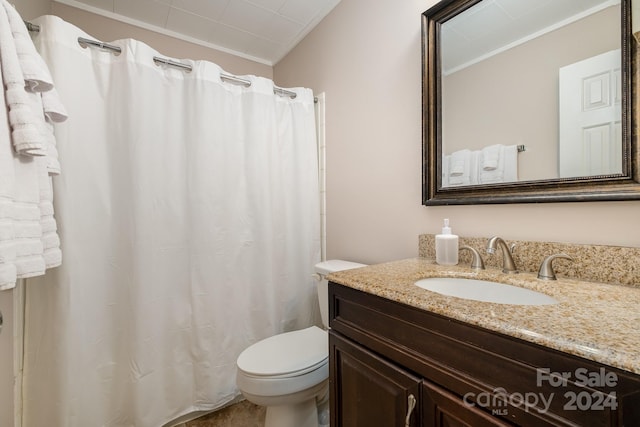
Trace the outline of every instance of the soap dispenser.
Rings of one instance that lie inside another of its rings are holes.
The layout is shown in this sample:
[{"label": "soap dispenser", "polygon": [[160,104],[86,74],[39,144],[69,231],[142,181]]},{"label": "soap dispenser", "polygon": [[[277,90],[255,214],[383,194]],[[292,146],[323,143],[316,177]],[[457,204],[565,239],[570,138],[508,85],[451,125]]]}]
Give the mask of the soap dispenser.
[{"label": "soap dispenser", "polygon": [[458,243],[459,239],[457,235],[452,234],[451,229],[449,226],[449,219],[444,219],[444,226],[442,229],[442,234],[435,235],[436,263],[442,265],[454,265],[458,264]]}]

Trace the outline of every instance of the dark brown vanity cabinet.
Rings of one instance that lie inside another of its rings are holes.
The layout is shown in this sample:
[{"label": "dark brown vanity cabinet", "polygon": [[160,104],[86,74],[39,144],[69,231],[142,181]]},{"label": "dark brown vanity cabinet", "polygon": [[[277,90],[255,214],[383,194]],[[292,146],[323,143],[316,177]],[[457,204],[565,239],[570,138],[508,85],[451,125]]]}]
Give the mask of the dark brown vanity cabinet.
[{"label": "dark brown vanity cabinet", "polygon": [[340,418],[331,425],[352,426],[406,426],[416,427],[420,426],[419,414],[416,408],[420,395],[421,379],[415,375],[365,349],[342,338],[337,334],[331,334],[330,339],[335,372],[334,385],[338,390],[336,403],[340,409]]},{"label": "dark brown vanity cabinet", "polygon": [[511,426],[640,426],[640,376],[461,322],[331,282],[329,291],[331,328],[329,336],[330,356],[331,427]]}]

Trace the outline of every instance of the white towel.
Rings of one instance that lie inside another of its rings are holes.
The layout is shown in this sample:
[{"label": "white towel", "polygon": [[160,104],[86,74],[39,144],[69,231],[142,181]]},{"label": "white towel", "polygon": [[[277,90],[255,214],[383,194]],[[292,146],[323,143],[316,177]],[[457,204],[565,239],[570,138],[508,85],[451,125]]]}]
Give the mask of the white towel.
[{"label": "white towel", "polygon": [[[480,183],[491,183],[502,182],[504,173],[504,145],[498,145],[496,146],[492,146],[490,151],[494,151],[496,159],[495,168],[488,170],[482,167],[479,173],[479,179]],[[483,166],[485,163],[485,153],[484,148],[481,152],[481,158],[480,162]]]},{"label": "white towel", "polygon": [[54,87],[49,91],[41,93],[42,101],[43,108],[45,116],[48,122],[52,122],[57,123],[64,122],[68,117],[67,111],[61,101],[58,93],[56,89]]},{"label": "white towel", "polygon": [[448,187],[449,185],[449,173],[450,155],[443,155],[441,165],[441,188]]},{"label": "white towel", "polygon": [[[8,220],[7,218],[10,218],[10,213],[4,214],[0,213],[1,220],[0,221],[0,244],[5,241],[9,241],[14,239],[15,235],[13,227],[13,221]],[[10,205],[8,201],[0,201],[0,205],[5,204]],[[3,256],[0,249],[0,260]]]},{"label": "white towel", "polygon": [[470,185],[475,185],[479,183],[479,168],[481,153],[478,149],[470,153],[469,181]]},{"label": "white towel", "polygon": [[68,118],[68,114],[64,106],[61,101],[57,91],[54,87],[52,90],[41,93],[41,99],[45,117],[46,118],[43,131],[45,138],[45,147],[47,151],[47,167],[49,175],[59,175],[61,171],[55,137],[53,123],[59,123],[63,122]]},{"label": "white towel", "polygon": [[482,170],[489,171],[497,169],[501,152],[502,145],[498,144],[489,146],[482,149]]},{"label": "white towel", "polygon": [[[11,289],[15,286],[16,276],[17,276],[15,264],[11,262],[9,263],[4,263],[0,259],[0,291],[5,290]],[[0,253],[2,250],[0,247]]]},{"label": "white towel", "polygon": [[[498,148],[498,161],[495,169],[489,170],[481,169],[479,175],[479,183],[483,184],[509,182],[517,181],[517,170],[518,154],[516,145],[509,146],[499,145]],[[480,160],[483,165],[485,160]],[[482,151],[482,156],[484,156],[484,151]]]},{"label": "white towel", "polygon": [[464,174],[465,170],[465,160],[459,157],[457,158],[451,155],[450,160],[450,164],[449,173],[452,177],[465,175]]},{"label": "white towel", "polygon": [[[0,120],[0,290],[13,288],[17,279],[42,275],[46,269],[60,265],[62,259],[53,208],[53,196],[51,175],[59,173],[59,165],[52,123],[66,119],[67,112],[53,89],[48,69],[35,50],[19,16],[6,0],[0,0],[0,87],[5,88],[0,93],[0,109],[10,120]],[[8,17],[12,15],[12,29]]]},{"label": "white towel", "polygon": [[469,185],[471,183],[470,174],[471,150],[466,149],[453,152],[449,158],[449,165],[448,182],[449,186]]},{"label": "white towel", "polygon": [[25,86],[28,91],[35,92],[43,92],[53,90],[53,82],[49,70],[41,56],[37,52],[26,27],[23,20],[13,6],[4,0],[3,5],[7,16],[15,47],[19,63],[22,70],[22,77],[25,82]]},{"label": "white towel", "polygon": [[45,134],[45,144],[47,152],[46,157],[47,170],[49,175],[59,175],[61,171],[60,164],[58,158],[58,152],[56,146],[56,142],[53,125],[50,123],[44,123],[45,128],[41,131]]},{"label": "white towel", "polygon": [[6,90],[6,100],[9,111],[9,122],[11,127],[14,147],[17,152],[32,155],[46,155],[46,150],[44,146],[44,140],[39,130],[38,119],[30,108],[30,104],[25,87],[25,82],[19,60],[17,51],[6,10],[13,7],[4,0],[3,0],[0,9],[0,66]]},{"label": "white towel", "polygon": [[503,182],[514,182],[518,181],[518,163],[519,153],[517,145],[504,146],[504,171]]},{"label": "white towel", "polygon": [[454,176],[461,176],[468,172],[470,150],[464,149],[465,150],[460,150],[453,153],[450,156],[449,175],[453,177]]}]

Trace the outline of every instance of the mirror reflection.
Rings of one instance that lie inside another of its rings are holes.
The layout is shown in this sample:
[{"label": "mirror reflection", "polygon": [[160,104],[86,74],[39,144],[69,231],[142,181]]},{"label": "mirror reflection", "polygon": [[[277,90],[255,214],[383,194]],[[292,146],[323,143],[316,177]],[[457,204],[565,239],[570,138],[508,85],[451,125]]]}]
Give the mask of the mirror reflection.
[{"label": "mirror reflection", "polygon": [[450,187],[621,174],[623,170],[622,151],[621,9],[619,0],[483,0],[443,23],[440,28],[441,118],[441,187]]}]

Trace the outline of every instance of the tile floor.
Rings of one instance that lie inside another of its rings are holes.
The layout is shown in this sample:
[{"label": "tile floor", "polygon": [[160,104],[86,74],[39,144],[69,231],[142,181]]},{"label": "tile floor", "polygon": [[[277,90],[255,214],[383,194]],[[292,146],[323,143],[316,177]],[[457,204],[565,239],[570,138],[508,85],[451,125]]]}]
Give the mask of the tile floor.
[{"label": "tile floor", "polygon": [[176,427],[264,427],[265,408],[253,404],[245,400],[236,404],[227,407],[213,413],[179,425]]}]

